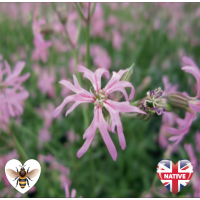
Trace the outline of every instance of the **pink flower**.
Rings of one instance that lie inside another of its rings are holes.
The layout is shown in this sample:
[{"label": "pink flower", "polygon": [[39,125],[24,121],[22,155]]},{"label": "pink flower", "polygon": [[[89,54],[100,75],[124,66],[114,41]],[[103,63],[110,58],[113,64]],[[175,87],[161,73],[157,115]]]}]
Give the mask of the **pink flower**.
[{"label": "pink flower", "polygon": [[167,127],[166,130],[170,133],[174,135],[176,135],[171,137],[168,139],[171,141],[177,141],[173,144],[176,145],[177,145],[184,137],[189,131],[193,121],[196,117],[196,115],[194,114],[189,113],[191,112],[186,112],[185,119],[178,118],[176,121],[179,127],[178,129],[170,127]]},{"label": "pink flower", "polygon": [[[130,82],[120,80],[123,75],[128,70],[120,70],[118,73],[114,72],[112,77],[105,87],[101,90],[101,77],[104,73],[107,79],[109,76],[109,71],[103,68],[100,68],[95,71],[95,73],[84,67],[79,65],[78,67],[78,71],[83,73],[83,77],[89,79],[92,84],[94,89],[94,93],[89,92],[81,88],[75,75],[73,75],[74,85],[69,82],[65,80],[61,80],[60,83],[71,90],[77,94],[68,96],[65,98],[61,105],[56,108],[53,114],[55,118],[62,110],[65,105],[70,102],[75,102],[71,107],[66,113],[66,116],[76,108],[79,104],[84,103],[94,103],[94,117],[91,124],[85,132],[83,137],[86,141],[76,155],[80,158],[88,149],[94,137],[97,128],[99,128],[100,132],[113,160],[116,160],[117,156],[117,152],[115,147],[108,132],[108,130],[115,132],[115,127],[116,125],[118,134],[120,146],[124,150],[126,146],[125,137],[124,137],[122,125],[119,114],[123,112],[136,112],[146,114],[138,108],[130,105],[129,100],[133,98],[135,92],[134,88]],[[116,102],[108,99],[108,95],[114,92],[114,91],[118,91],[122,92],[126,99],[126,102]],[[105,120],[102,111],[103,106],[107,109],[110,115],[112,122],[111,128]],[[126,87],[131,87],[131,92],[128,98],[128,96],[125,89]]]},{"label": "pink flower", "polygon": [[164,86],[164,90],[166,95],[170,95],[169,94],[174,92],[177,91],[178,87],[177,83],[176,85],[172,85],[169,81],[168,77],[167,76],[163,76],[162,79]]},{"label": "pink flower", "polygon": [[69,178],[68,177],[70,173],[70,172],[69,168],[68,168],[61,164],[57,162],[56,158],[49,154],[47,156],[43,155],[40,154],[38,158],[40,162],[44,162],[49,163],[50,167],[48,167],[52,170],[58,170],[60,174],[59,179],[61,182],[61,187],[64,188],[66,184],[70,186],[71,184],[71,182]]},{"label": "pink flower", "polygon": [[200,179],[197,175],[196,178],[196,180],[194,184],[193,183],[194,194],[194,198],[199,198],[200,196],[200,186],[199,188],[200,183]]},{"label": "pink flower", "polygon": [[15,66],[14,71],[13,69],[12,73],[10,67],[6,61],[5,62],[5,68],[3,68],[3,65],[0,65],[0,86],[1,90],[0,95],[0,123],[2,128],[5,129],[4,124],[5,123],[9,123],[9,116],[13,117],[20,116],[23,112],[23,110],[24,100],[28,98],[29,94],[21,85],[30,75],[29,73],[26,74],[22,76],[20,76],[20,74],[23,69],[25,65],[25,62],[18,62]]},{"label": "pink flower", "polygon": [[67,184],[65,184],[65,190],[66,198],[71,198],[69,197],[74,198],[75,198],[76,194],[76,190],[74,189],[72,189],[71,194],[71,195],[70,197],[69,188]]},{"label": "pink flower", "polygon": [[[188,102],[190,109],[186,112],[185,119],[178,118],[176,121],[179,126],[179,128],[177,129],[169,127],[167,129],[168,132],[177,136],[172,136],[172,137],[168,139],[171,141],[177,141],[173,144],[175,145],[178,144],[189,131],[193,121],[196,119],[196,112],[200,112],[200,100],[196,99],[200,97],[200,71],[196,65],[191,59],[187,57],[183,57],[182,59],[183,63],[182,71],[183,70],[188,73],[192,74],[195,78],[197,82],[197,96],[193,98],[189,96],[186,92],[180,93],[180,95],[184,95],[187,100],[188,98]],[[176,94],[179,95],[179,93]]]},{"label": "pink flower", "polygon": [[41,91],[44,95],[48,93],[48,94],[51,98],[54,97],[55,93],[54,87],[53,84],[55,81],[55,73],[54,75],[53,71],[48,71],[48,70],[46,67],[44,70],[40,72],[38,80],[38,87],[39,87]]},{"label": "pink flower", "polygon": [[108,26],[112,26],[112,25],[116,27],[117,26],[119,25],[119,22],[117,18],[113,15],[109,15],[107,23],[108,23]]},{"label": "pink flower", "polygon": [[[30,73],[28,73],[22,76],[19,76],[21,73],[25,65],[25,62],[21,61],[17,62],[14,68],[13,72],[12,73],[9,65],[6,60],[5,63],[5,68],[3,71],[1,64],[0,67],[0,82],[2,85],[2,87],[6,87],[11,86],[21,90],[24,89],[21,86],[21,85],[30,75]],[[6,75],[6,77],[4,81],[3,80],[3,76]]]},{"label": "pink flower", "polygon": [[44,126],[45,128],[49,128],[51,126],[53,119],[52,114],[51,114],[53,111],[55,109],[53,104],[51,103],[47,105],[48,106],[44,108],[44,107],[37,109],[37,112],[41,115],[44,120]]},{"label": "pink flower", "polygon": [[196,146],[196,151],[199,152],[200,152],[200,132],[198,131],[197,131],[195,136]]},{"label": "pink flower", "polygon": [[111,65],[111,60],[108,54],[105,49],[104,49],[101,47],[97,45],[92,45],[91,48],[91,55],[93,58],[94,65],[95,65],[100,68],[102,68],[109,69]]},{"label": "pink flower", "polygon": [[76,26],[77,25],[73,22],[69,22],[68,21],[67,26],[66,28],[69,35],[69,37],[74,47],[75,46],[76,46],[77,43],[78,29]]},{"label": "pink flower", "polygon": [[14,150],[10,152],[3,156],[1,154],[0,159],[0,176],[2,179],[5,185],[5,186],[9,186],[10,184],[7,179],[4,172],[4,169],[7,162],[12,159],[18,159],[19,157],[16,151]]},{"label": "pink flower", "polygon": [[184,147],[188,154],[191,162],[194,168],[194,171],[197,167],[197,159],[193,149],[192,144],[184,144]]},{"label": "pink flower", "polygon": [[98,36],[103,37],[105,32],[105,25],[104,14],[103,9],[101,5],[101,3],[97,2],[96,5],[94,13],[91,19],[91,35],[94,36]]},{"label": "pink flower", "polygon": [[189,103],[190,108],[195,112],[199,112],[200,114],[200,100],[196,99],[199,98],[200,98],[200,70],[194,62],[188,57],[184,57],[182,58],[183,64],[182,70],[183,70],[188,73],[192,74],[195,78],[197,82],[197,93],[196,97],[192,98],[191,97],[191,101]]},{"label": "pink flower", "polygon": [[69,131],[68,131],[66,135],[68,140],[70,141],[68,142],[72,142],[71,143],[75,141],[79,140],[79,135],[77,134],[72,130],[71,130]]},{"label": "pink flower", "polygon": [[33,20],[33,25],[34,43],[35,48],[33,52],[32,57],[33,60],[37,60],[41,59],[44,62],[48,61],[47,60],[48,53],[48,49],[51,45],[52,43],[50,41],[46,41],[45,42],[44,37],[40,32],[40,26],[46,23],[47,22],[43,19],[41,19],[37,21],[37,17],[39,5],[39,3],[37,7],[35,10]]},{"label": "pink flower", "polygon": [[113,38],[112,43],[114,48],[118,50],[120,50],[122,45],[122,41],[123,42],[121,34],[116,30],[114,30],[112,31],[113,35]]},{"label": "pink flower", "polygon": [[47,142],[51,139],[51,135],[48,130],[48,129],[44,127],[44,128],[39,131],[39,148],[41,149],[43,146],[43,142]]}]

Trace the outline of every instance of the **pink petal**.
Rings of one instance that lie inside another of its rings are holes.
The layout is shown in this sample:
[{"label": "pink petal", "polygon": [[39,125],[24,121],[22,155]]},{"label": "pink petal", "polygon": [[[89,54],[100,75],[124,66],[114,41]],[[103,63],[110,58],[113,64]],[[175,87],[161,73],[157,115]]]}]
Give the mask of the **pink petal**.
[{"label": "pink petal", "polygon": [[73,84],[66,80],[62,80],[58,82],[63,85],[72,91],[76,93],[80,92],[81,90],[81,89],[73,85]]},{"label": "pink petal", "polygon": [[95,71],[96,80],[98,87],[98,89],[101,89],[101,78],[104,73],[105,75],[105,76],[107,79],[111,77],[110,76],[109,71],[104,68],[100,68]]},{"label": "pink petal", "polygon": [[78,65],[78,70],[79,72],[83,72],[83,74],[84,72],[83,77],[89,79],[93,86],[95,91],[99,91],[101,88],[101,77],[105,72],[106,77],[109,78],[109,71],[103,68],[100,69],[100,68],[95,71],[95,73],[94,73],[88,69],[80,65]]},{"label": "pink petal", "polygon": [[69,188],[67,184],[65,184],[65,192],[66,198],[69,198]]},{"label": "pink petal", "polygon": [[146,114],[145,112],[141,110],[137,107],[133,106],[131,106],[129,102],[117,102],[107,99],[105,102],[111,107],[120,112],[126,112],[128,113],[133,112],[137,112],[142,114]]},{"label": "pink petal", "polygon": [[124,70],[120,70],[118,73],[114,72],[113,73],[112,77],[111,78],[104,89],[105,91],[114,85],[120,80],[124,73],[128,71],[128,69]]},{"label": "pink petal", "polygon": [[78,105],[82,103],[81,101],[78,101],[74,103],[66,113],[65,116],[67,117],[69,113],[71,113]]},{"label": "pink petal", "polygon": [[198,67],[194,66],[184,66],[186,67],[182,67],[182,71],[183,70],[188,73],[192,74],[195,78],[197,82],[197,98],[199,98],[200,96],[200,69],[199,71]]},{"label": "pink petal", "polygon": [[14,117],[15,117],[15,114],[12,106],[10,105],[12,104],[8,104],[8,110],[11,116]]},{"label": "pink petal", "polygon": [[21,61],[22,62],[18,62],[15,67],[12,74],[9,74],[11,75],[6,78],[6,82],[8,82],[13,79],[18,77],[20,74],[25,65],[25,62]]},{"label": "pink petal", "polygon": [[171,141],[177,141],[172,145],[177,145],[179,143],[181,143],[179,142],[183,139],[182,135],[178,136],[173,136],[168,139]]},{"label": "pink petal", "polygon": [[83,77],[89,79],[93,86],[96,91],[97,87],[95,80],[95,76],[94,73],[85,67],[80,65],[78,65],[78,71],[83,73]]},{"label": "pink petal", "polygon": [[123,151],[126,147],[126,143],[123,131],[123,129],[121,121],[119,114],[119,112],[115,110],[107,104],[105,103],[104,105],[109,112],[111,117],[112,123],[112,131],[114,131],[115,126],[117,126],[117,130],[119,139],[120,145]]},{"label": "pink petal", "polygon": [[10,67],[7,61],[4,61],[5,65],[8,75],[12,74],[11,73]]},{"label": "pink petal", "polygon": [[71,194],[71,198],[75,198],[76,194],[76,190],[74,189],[72,189]]},{"label": "pink petal", "polygon": [[75,75],[73,75],[73,79],[75,87],[80,91],[84,90],[80,85]]},{"label": "pink petal", "polygon": [[194,168],[196,168],[197,164],[197,158],[196,158],[192,144],[184,144],[184,147],[188,154],[190,158],[192,165],[193,163]]},{"label": "pink petal", "polygon": [[163,76],[162,79],[164,86],[164,88],[165,94],[169,95],[171,93],[177,91],[178,87],[178,85],[177,84],[173,86],[169,81],[167,76]]},{"label": "pink petal", "polygon": [[72,101],[79,101],[83,103],[86,102],[92,102],[91,98],[86,97],[88,96],[83,96],[85,95],[81,93],[73,95],[71,95],[67,96],[63,101],[60,106],[59,106],[54,110],[53,115],[54,117],[58,116],[61,111],[66,104]]},{"label": "pink petal", "polygon": [[189,66],[187,65],[193,66],[197,66],[191,58],[184,56],[183,58],[182,56],[183,66]]},{"label": "pink petal", "polygon": [[95,133],[99,123],[99,113],[97,107],[95,107],[94,112],[94,117],[91,124],[85,132],[83,136],[83,140],[84,139],[94,133]]},{"label": "pink petal", "polygon": [[172,134],[184,134],[188,132],[189,131],[189,127],[187,126],[185,127],[180,129],[176,129],[171,127],[166,127],[167,132],[171,133]]},{"label": "pink petal", "polygon": [[30,74],[31,73],[27,73],[24,75],[19,77],[18,80],[18,81],[20,84],[29,78]]},{"label": "pink petal", "polygon": [[196,112],[199,112],[200,114],[200,106],[196,105],[190,103],[189,105],[192,110]]},{"label": "pink petal", "polygon": [[88,127],[83,136],[84,140],[86,137],[86,140],[80,150],[78,151],[77,156],[79,158],[87,151],[92,141],[96,131],[97,127],[97,126],[99,123],[99,119],[98,114],[99,116],[98,110],[99,109],[95,108],[94,113],[94,117],[90,126]]},{"label": "pink petal", "polygon": [[100,119],[99,129],[103,139],[107,147],[110,154],[114,161],[116,161],[117,157],[117,152],[113,142],[111,139],[111,138],[107,130],[106,123],[103,116],[102,111],[102,109],[101,108],[97,108],[99,109],[99,121]]},{"label": "pink petal", "polygon": [[91,131],[90,134],[90,136],[89,134],[85,141],[83,145],[77,153],[77,157],[80,158],[88,149],[92,141],[96,131],[96,128],[90,126],[86,131],[89,131],[87,132]]},{"label": "pink petal", "polygon": [[[133,86],[130,82],[124,81],[120,81],[118,82],[111,87],[108,88],[107,86],[107,89],[104,89],[105,94],[107,95],[113,92],[118,90],[122,92],[126,98],[127,101],[132,99],[134,95],[135,91],[134,87]],[[127,91],[123,92],[125,87],[131,87],[131,93],[130,95],[128,100],[126,92]]]}]

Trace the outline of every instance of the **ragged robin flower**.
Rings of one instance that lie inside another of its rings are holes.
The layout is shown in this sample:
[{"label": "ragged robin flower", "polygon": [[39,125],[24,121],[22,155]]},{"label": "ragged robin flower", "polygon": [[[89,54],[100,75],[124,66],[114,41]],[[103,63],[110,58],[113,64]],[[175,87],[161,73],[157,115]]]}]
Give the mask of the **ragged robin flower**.
[{"label": "ragged robin flower", "polygon": [[[75,102],[71,107],[66,113],[66,116],[76,108],[79,104],[84,103],[94,103],[94,117],[91,124],[85,132],[82,138],[86,139],[85,142],[77,154],[79,158],[87,151],[94,137],[97,128],[98,128],[108,149],[114,161],[117,157],[117,152],[114,144],[109,134],[108,130],[109,130],[115,133],[115,125],[117,128],[120,146],[124,151],[126,144],[123,129],[120,117],[120,113],[127,113],[134,112],[138,113],[147,114],[145,112],[134,106],[130,106],[129,100],[133,98],[135,92],[134,88],[130,82],[126,81],[120,81],[124,73],[128,71],[128,69],[124,70],[120,70],[118,73],[114,72],[112,77],[107,84],[102,90],[101,87],[101,76],[104,74],[109,79],[109,71],[103,68],[100,68],[95,71],[95,73],[84,67],[79,65],[78,67],[78,71],[83,73],[83,77],[89,79],[93,86],[94,92],[89,92],[82,88],[81,88],[75,75],[73,75],[74,85],[72,85],[69,81],[61,80],[60,83],[71,90],[77,94],[67,96],[64,100],[61,105],[57,107],[53,113],[54,117],[58,116],[58,115],[66,104],[73,101]],[[122,102],[117,102],[110,99],[108,95],[116,91],[120,91],[125,97],[126,101]],[[102,110],[104,108],[109,112],[112,124],[111,127],[104,118]],[[129,98],[125,89],[127,87],[131,87],[131,92]]]}]

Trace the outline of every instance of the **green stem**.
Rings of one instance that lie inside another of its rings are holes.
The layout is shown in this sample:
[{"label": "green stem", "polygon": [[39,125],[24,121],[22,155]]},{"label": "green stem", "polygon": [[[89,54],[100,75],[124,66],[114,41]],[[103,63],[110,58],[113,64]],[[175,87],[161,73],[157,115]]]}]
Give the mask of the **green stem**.
[{"label": "green stem", "polygon": [[23,159],[20,161],[24,162],[29,159],[28,158],[28,157],[25,152],[17,138],[12,131],[12,123],[10,123],[8,127],[8,134],[10,135],[16,149],[18,153],[19,154],[21,159]]},{"label": "green stem", "polygon": [[[93,160],[92,149],[90,146],[89,150],[90,156],[90,162],[91,178],[91,186],[92,190],[91,194],[93,198],[95,195],[95,191],[94,186],[95,182],[94,177],[94,165]],[[84,128],[87,129],[89,125],[89,121],[86,109],[84,105],[85,104],[82,104],[82,108],[84,121]],[[79,72],[77,71],[78,59],[78,53],[75,49],[74,55],[76,66],[76,72]],[[77,77],[80,84],[81,85],[82,85],[80,75],[81,74],[77,73]]]},{"label": "green stem", "polygon": [[95,196],[95,172],[94,165],[93,154],[92,147],[91,145],[89,149],[90,157],[90,164],[91,176],[91,180],[92,194],[91,192],[93,199]]},{"label": "green stem", "polygon": [[86,25],[86,31],[87,45],[87,68],[90,69],[90,4],[89,2],[88,11],[88,17]]},{"label": "green stem", "polygon": [[17,149],[17,151],[21,158],[23,163],[28,160],[28,156],[26,155],[25,151],[22,147],[20,143],[17,139],[15,135],[13,135],[14,140],[16,149]]},{"label": "green stem", "polygon": [[55,3],[51,2],[51,5],[53,9],[57,15],[61,24],[63,25],[63,27],[65,34],[66,39],[70,44],[73,50],[75,47],[75,43],[74,45],[70,38],[68,33],[65,27],[65,24],[63,24],[61,17],[59,13],[59,11],[58,13],[55,5]]},{"label": "green stem", "polygon": [[[87,45],[87,68],[90,69],[90,4],[92,3],[89,3],[88,10],[88,17],[86,23],[86,29]],[[91,178],[91,186],[92,190],[91,193],[92,197],[95,197],[95,176],[94,163],[93,156],[92,147],[89,148],[90,158],[90,162]],[[85,125],[87,129],[89,125],[87,117],[87,113],[85,113]]]},{"label": "green stem", "polygon": [[93,15],[95,10],[96,4],[96,2],[94,2],[91,13],[91,18]]},{"label": "green stem", "polygon": [[[35,134],[29,129],[23,126],[17,125],[15,123],[16,128],[17,128],[21,131],[19,132],[24,132],[29,135],[35,140],[37,141],[38,139],[37,135]],[[46,147],[46,149],[48,149],[54,157],[57,157],[56,149],[55,151],[50,144],[49,146],[49,143],[45,143],[47,142],[43,143],[44,147]],[[19,145],[20,145],[18,141],[17,141]],[[19,147],[20,148],[19,150],[19,152],[21,148]]]},{"label": "green stem", "polygon": [[77,11],[79,15],[83,20],[84,21],[86,22],[87,21],[85,17],[84,16],[83,12],[79,4],[80,3],[75,2],[74,4]]}]

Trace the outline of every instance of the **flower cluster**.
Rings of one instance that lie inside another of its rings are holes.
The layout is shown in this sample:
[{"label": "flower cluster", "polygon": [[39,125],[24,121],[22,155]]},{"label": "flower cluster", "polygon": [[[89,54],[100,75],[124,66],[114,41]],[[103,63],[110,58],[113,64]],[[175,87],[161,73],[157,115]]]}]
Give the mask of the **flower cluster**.
[{"label": "flower cluster", "polygon": [[37,21],[37,16],[39,7],[39,3],[34,13],[33,21],[33,25],[34,43],[35,48],[33,52],[32,57],[33,60],[37,60],[41,59],[44,62],[48,61],[47,60],[48,53],[48,49],[51,45],[52,44],[51,41],[45,41],[43,34],[40,31],[40,26],[46,23],[44,19],[41,19]]},{"label": "flower cluster", "polygon": [[0,63],[0,120],[1,128],[6,129],[5,124],[9,124],[9,116],[13,117],[20,116],[23,112],[23,103],[26,98],[28,98],[29,94],[21,85],[30,75],[29,73],[24,74],[26,75],[20,76],[20,75],[25,65],[25,62],[21,61],[16,63],[15,67],[14,68],[12,72],[9,65],[6,60],[4,63]]},{"label": "flower cluster", "polygon": [[182,57],[183,65],[182,70],[193,75],[195,78],[197,82],[197,93],[196,97],[191,97],[185,92],[181,93],[179,92],[174,92],[169,95],[169,100],[171,104],[177,107],[184,108],[187,110],[186,114],[184,119],[178,118],[176,120],[178,127],[179,128],[167,127],[167,131],[175,136],[170,137],[169,140],[171,141],[175,141],[174,145],[178,144],[184,137],[189,131],[191,126],[193,122],[196,118],[196,113],[200,111],[200,99],[199,101],[200,95],[200,70],[197,66],[191,59],[187,57]]}]

